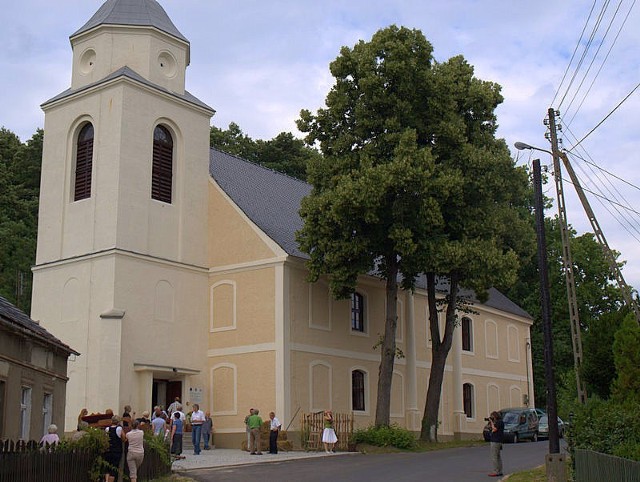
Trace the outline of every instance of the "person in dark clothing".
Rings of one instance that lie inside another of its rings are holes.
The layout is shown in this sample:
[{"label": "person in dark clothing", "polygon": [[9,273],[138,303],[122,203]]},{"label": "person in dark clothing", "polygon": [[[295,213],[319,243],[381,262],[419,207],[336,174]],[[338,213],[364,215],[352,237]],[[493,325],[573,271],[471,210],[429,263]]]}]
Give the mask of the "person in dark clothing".
[{"label": "person in dark clothing", "polygon": [[504,428],[504,423],[499,412],[493,411],[490,416],[489,421],[491,429],[490,436],[490,451],[493,469],[493,472],[488,475],[492,477],[498,477],[503,475],[502,470],[503,470],[501,453],[503,440]]},{"label": "person in dark clothing", "polygon": [[105,482],[113,482],[118,475],[121,460],[123,452],[124,431],[120,423],[120,419],[117,415],[112,417],[112,425],[106,428],[109,441],[109,446],[104,457],[109,466],[105,475]]}]

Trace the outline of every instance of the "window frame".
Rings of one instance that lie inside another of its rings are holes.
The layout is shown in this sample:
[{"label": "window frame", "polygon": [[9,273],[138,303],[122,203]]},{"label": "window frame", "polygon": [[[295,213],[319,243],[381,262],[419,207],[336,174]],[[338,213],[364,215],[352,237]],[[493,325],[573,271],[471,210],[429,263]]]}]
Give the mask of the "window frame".
[{"label": "window frame", "polygon": [[43,397],[43,405],[42,409],[43,415],[43,432],[44,434],[48,433],[48,427],[52,424],[53,416],[53,393],[49,392],[44,392]]},{"label": "window frame", "polygon": [[31,420],[32,404],[32,387],[24,385],[21,388],[20,411],[20,439],[25,441],[29,440]]},{"label": "window frame", "polygon": [[351,331],[353,332],[366,334],[365,304],[365,297],[361,292],[356,291],[351,294],[351,307],[350,311],[351,315]]},{"label": "window frame", "polygon": [[[171,130],[165,124],[159,124],[155,126],[153,133],[152,151],[151,188],[151,199],[168,204],[173,204],[173,184],[174,172],[175,140]],[[156,134],[160,132],[164,133],[164,139],[160,139]]]},{"label": "window frame", "polygon": [[[358,369],[353,369],[351,372],[351,399],[352,411],[357,412],[366,412],[367,408],[366,393],[366,382],[367,374],[364,370]],[[357,376],[359,379],[355,380]]]},{"label": "window frame", "polygon": [[467,419],[475,419],[475,388],[473,384],[469,382],[465,382],[467,383],[463,383],[463,409]]},{"label": "window frame", "polygon": [[472,353],[474,352],[473,322],[473,321],[470,317],[464,316],[461,321],[461,332],[462,342],[461,344],[463,352]]},{"label": "window frame", "polygon": [[[84,122],[78,130],[78,133],[75,144],[74,174],[73,197],[74,202],[83,200],[91,197],[92,185],[93,156],[95,133],[95,128],[91,122]],[[86,132],[91,129],[90,138],[88,138]]]}]

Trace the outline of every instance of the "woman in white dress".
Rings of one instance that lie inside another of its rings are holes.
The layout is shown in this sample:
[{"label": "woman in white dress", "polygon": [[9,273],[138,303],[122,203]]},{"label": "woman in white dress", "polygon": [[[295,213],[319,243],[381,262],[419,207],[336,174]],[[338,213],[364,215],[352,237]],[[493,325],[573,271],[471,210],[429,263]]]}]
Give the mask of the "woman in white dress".
[{"label": "woman in white dress", "polygon": [[331,453],[335,453],[334,445],[337,441],[337,437],[333,428],[334,422],[332,411],[328,410],[324,412],[324,428],[323,432],[322,441],[324,445],[325,451],[327,454]]}]

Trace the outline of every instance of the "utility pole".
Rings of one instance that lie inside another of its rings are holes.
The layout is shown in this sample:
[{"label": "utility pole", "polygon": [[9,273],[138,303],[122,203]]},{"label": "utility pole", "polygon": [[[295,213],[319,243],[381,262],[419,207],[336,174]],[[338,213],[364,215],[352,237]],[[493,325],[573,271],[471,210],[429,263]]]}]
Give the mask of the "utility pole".
[{"label": "utility pole", "polygon": [[542,187],[542,179],[539,159],[533,159],[534,202],[536,226],[538,261],[540,284],[540,296],[544,343],[544,351],[545,373],[547,396],[547,410],[549,433],[549,454],[560,454],[557,416],[557,401],[554,370],[553,343],[550,292],[549,287],[546,240],[545,236]]},{"label": "utility pole", "polygon": [[551,143],[554,171],[554,176],[556,187],[563,253],[562,256],[565,273],[569,310],[572,341],[578,400],[583,405],[586,401],[586,392],[580,374],[583,357],[580,325],[571,252],[569,242],[569,235],[560,163],[560,153],[558,145],[556,118],[560,113],[549,107],[548,112],[549,139]]}]

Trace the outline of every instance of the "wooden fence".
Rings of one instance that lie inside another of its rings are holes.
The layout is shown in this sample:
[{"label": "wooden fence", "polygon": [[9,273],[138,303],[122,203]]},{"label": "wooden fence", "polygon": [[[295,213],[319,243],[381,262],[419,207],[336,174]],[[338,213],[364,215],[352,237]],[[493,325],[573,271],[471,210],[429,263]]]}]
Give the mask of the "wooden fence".
[{"label": "wooden fence", "polygon": [[640,462],[600,453],[588,450],[576,449],[574,454],[575,464],[575,482],[591,482],[614,481],[636,482],[640,481]]},{"label": "wooden fence", "polygon": [[[301,427],[302,445],[305,450],[318,450],[323,449],[322,439],[322,435],[324,428],[324,416],[323,412],[317,412],[315,413],[302,413],[301,422]],[[338,441],[336,445],[336,449],[346,451],[353,450],[352,443],[353,425],[354,421],[353,414],[333,413],[334,420],[333,427],[337,437]]]},{"label": "wooden fence", "polygon": [[[54,445],[43,450],[34,440],[27,443],[21,442],[6,441],[0,441],[0,482],[43,482],[86,482],[90,480],[89,474],[98,456],[91,449],[59,450]],[[171,473],[171,466],[163,463],[158,452],[145,450],[145,456],[142,464],[138,471],[138,481],[150,480]],[[125,462],[125,473],[129,474]]]},{"label": "wooden fence", "polygon": [[22,441],[16,442],[6,440],[0,444],[0,482],[38,482],[42,481],[57,482],[85,482],[90,479],[88,475],[95,458],[94,454],[89,450],[70,452],[65,452],[56,450],[44,451],[39,448],[37,442],[33,441],[26,443]]}]

